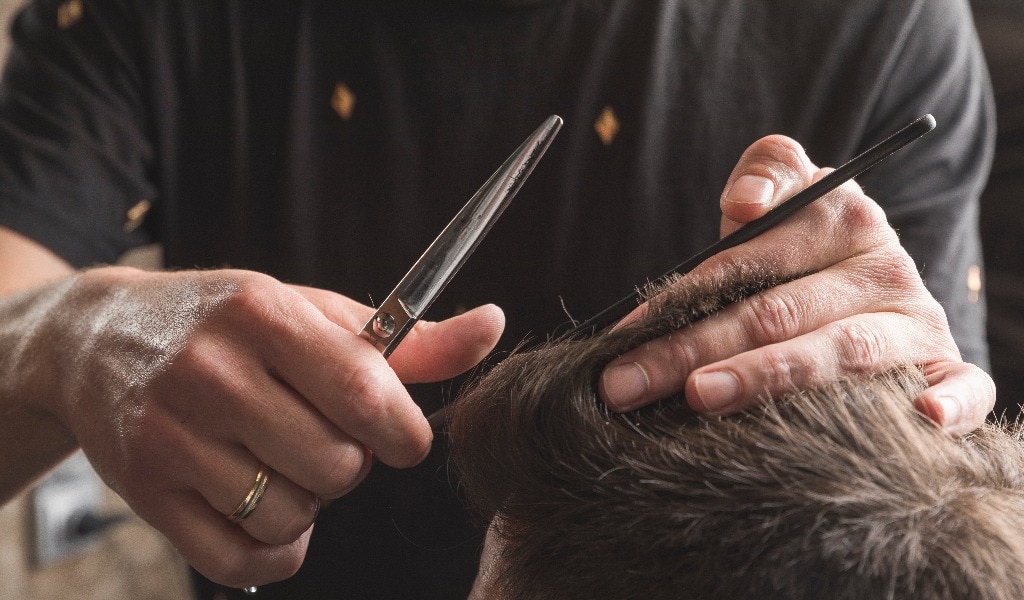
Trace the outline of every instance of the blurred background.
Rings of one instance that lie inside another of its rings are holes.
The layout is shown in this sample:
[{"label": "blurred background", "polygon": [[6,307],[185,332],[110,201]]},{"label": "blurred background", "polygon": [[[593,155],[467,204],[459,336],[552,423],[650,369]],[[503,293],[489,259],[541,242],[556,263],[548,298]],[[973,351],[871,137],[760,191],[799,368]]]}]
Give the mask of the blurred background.
[{"label": "blurred background", "polygon": [[[0,507],[0,600],[49,600],[71,598],[78,600],[181,600],[191,598],[187,567],[166,539],[129,511],[126,505],[98,479],[80,453],[33,490]],[[0,63],[6,59],[9,42],[9,25],[16,11],[27,0],[0,0]],[[151,248],[124,258],[126,262],[142,268],[159,264],[158,250]]]}]

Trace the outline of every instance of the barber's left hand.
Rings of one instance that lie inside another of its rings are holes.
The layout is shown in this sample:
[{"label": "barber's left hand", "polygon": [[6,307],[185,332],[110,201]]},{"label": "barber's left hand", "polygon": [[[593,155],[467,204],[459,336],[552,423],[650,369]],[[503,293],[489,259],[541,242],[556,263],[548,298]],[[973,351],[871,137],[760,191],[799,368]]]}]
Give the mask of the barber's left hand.
[{"label": "barber's left hand", "polygon": [[[995,403],[995,389],[990,377],[978,367],[962,361],[941,306],[925,288],[914,263],[902,246],[880,207],[850,182],[795,214],[783,224],[746,243],[712,257],[684,278],[724,276],[740,264],[787,278],[806,274],[728,307],[705,320],[625,354],[608,365],[601,377],[600,395],[614,410],[629,411],[685,389],[686,400],[695,410],[714,415],[734,413],[758,401],[759,397],[812,387],[847,374],[879,372],[901,364],[917,364],[923,369],[930,387],[915,401],[917,408],[952,434],[966,433],[980,425]],[[721,200],[723,236],[763,214],[828,172],[813,165],[799,144],[784,136],[771,136],[754,143],[742,157],[728,180]]]}]

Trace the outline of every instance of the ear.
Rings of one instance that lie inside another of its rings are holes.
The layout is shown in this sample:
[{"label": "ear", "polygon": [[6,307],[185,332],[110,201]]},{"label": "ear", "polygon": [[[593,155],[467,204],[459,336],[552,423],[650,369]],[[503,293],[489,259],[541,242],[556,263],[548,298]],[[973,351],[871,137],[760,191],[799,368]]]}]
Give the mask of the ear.
[{"label": "ear", "polygon": [[501,558],[504,548],[503,540],[497,532],[496,521],[501,517],[495,517],[487,531],[479,564],[477,576],[470,594],[467,600],[501,600],[500,592],[496,587],[496,579],[501,570]]}]

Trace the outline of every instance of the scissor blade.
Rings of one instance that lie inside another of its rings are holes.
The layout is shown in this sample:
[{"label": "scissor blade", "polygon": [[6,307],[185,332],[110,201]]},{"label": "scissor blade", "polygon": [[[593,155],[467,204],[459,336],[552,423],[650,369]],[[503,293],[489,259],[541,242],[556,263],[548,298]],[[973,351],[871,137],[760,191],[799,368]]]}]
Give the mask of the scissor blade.
[{"label": "scissor blade", "polygon": [[464,206],[407,273],[364,328],[361,335],[370,340],[386,357],[392,352],[417,319],[421,317],[473,252],[521,187],[549,146],[563,123],[559,116],[551,116],[525,140]]}]

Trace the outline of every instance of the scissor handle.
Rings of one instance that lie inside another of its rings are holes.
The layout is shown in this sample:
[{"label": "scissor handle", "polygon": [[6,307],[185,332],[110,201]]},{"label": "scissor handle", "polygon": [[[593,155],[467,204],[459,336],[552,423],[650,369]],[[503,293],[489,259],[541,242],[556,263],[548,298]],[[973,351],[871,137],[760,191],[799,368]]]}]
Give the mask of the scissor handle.
[{"label": "scissor handle", "polygon": [[394,293],[386,299],[360,331],[359,336],[367,340],[375,346],[386,359],[393,351],[411,329],[417,320],[406,308]]}]

